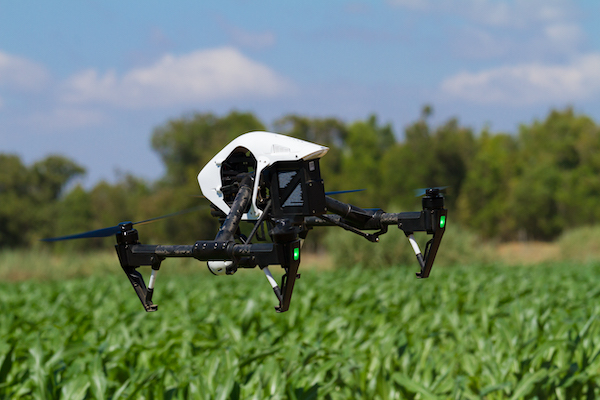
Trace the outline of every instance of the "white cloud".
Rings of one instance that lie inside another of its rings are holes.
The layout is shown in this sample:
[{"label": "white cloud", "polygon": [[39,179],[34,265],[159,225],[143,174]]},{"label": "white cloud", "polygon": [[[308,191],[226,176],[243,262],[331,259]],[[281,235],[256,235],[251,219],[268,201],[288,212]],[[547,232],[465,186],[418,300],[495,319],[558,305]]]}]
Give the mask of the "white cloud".
[{"label": "white cloud", "polygon": [[516,0],[512,1],[504,0],[388,0],[388,5],[431,13],[448,13],[460,16],[481,25],[500,27],[507,27],[524,26],[539,22],[547,23],[562,20],[569,17],[572,5],[564,0]]},{"label": "white cloud", "polygon": [[134,69],[120,76],[114,71],[109,71],[102,75],[93,69],[81,72],[69,79],[64,85],[62,100],[70,104],[104,103],[135,108],[168,106],[189,103],[217,100],[256,97],[262,98],[280,96],[293,88],[291,83],[266,66],[246,57],[234,48],[227,47],[215,49],[197,51],[181,56],[165,55],[154,64],[146,67]]},{"label": "white cloud", "polygon": [[431,10],[432,6],[431,2],[427,0],[388,0],[388,4],[389,4],[395,7],[399,7],[417,10],[424,10],[422,11]]},{"label": "white cloud", "polygon": [[51,110],[34,112],[28,115],[21,123],[33,129],[44,127],[44,130],[55,131],[78,129],[100,124],[102,122],[106,121],[106,117],[101,111],[81,108],[59,106]]},{"label": "white cloud", "polygon": [[554,46],[558,46],[565,50],[573,49],[575,47],[583,40],[584,34],[582,30],[578,25],[570,23],[553,23],[555,24],[550,24],[544,27],[544,34]]},{"label": "white cloud", "polygon": [[523,61],[557,59],[557,57],[569,57],[581,51],[581,45],[585,42],[586,36],[579,21],[580,15],[577,4],[563,0],[387,0],[391,6],[424,13],[426,18],[432,16],[434,21],[438,21],[439,28],[444,34],[443,40],[448,43],[453,55],[459,58],[478,59],[511,58]]},{"label": "white cloud", "polygon": [[451,41],[451,47],[453,54],[460,58],[465,57],[469,59],[480,59],[501,58],[510,52],[513,47],[513,43],[510,38],[505,35],[499,36],[479,27],[470,26],[466,26],[455,31],[455,39]]},{"label": "white cloud", "polygon": [[231,23],[225,18],[221,17],[217,17],[217,21],[220,26],[229,37],[230,41],[238,47],[256,50],[261,50],[275,45],[276,41],[276,36],[272,31],[266,30],[261,31],[247,30]]},{"label": "white cloud", "polygon": [[0,51],[0,85],[14,90],[19,90],[34,91],[38,90],[48,82],[48,74],[44,68],[24,58],[16,56]]},{"label": "white cloud", "polygon": [[444,94],[454,98],[458,98],[476,102],[512,105],[537,104],[545,104],[549,102],[569,102],[583,100],[600,95],[600,53],[595,53],[575,58],[569,65],[545,65],[534,63],[499,67],[475,73],[463,72],[449,78],[442,83],[441,89]]}]

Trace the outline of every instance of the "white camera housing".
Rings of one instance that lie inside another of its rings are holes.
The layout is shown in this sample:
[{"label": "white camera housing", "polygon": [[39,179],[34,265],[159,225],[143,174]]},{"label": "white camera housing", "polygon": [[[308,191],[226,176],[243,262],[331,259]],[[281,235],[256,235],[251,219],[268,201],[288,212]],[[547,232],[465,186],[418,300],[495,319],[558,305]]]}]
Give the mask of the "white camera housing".
[{"label": "white camera housing", "polygon": [[322,158],[330,148],[280,134],[261,131],[256,131],[241,135],[226,146],[210,160],[198,175],[198,181],[203,195],[223,213],[229,214],[230,208],[225,201],[222,189],[222,170],[223,162],[236,152],[250,152],[256,161],[256,170],[250,209],[242,216],[242,220],[257,220],[263,212],[257,205],[258,189],[261,171],[279,161],[295,161],[302,160],[306,161]]}]

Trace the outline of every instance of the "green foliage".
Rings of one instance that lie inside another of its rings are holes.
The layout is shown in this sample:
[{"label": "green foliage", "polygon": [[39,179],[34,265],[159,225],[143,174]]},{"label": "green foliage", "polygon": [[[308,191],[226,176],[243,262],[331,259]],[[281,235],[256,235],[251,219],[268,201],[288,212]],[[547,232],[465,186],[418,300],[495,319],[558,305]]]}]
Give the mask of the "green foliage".
[{"label": "green foliage", "polygon": [[409,399],[464,398],[468,399],[543,398],[595,398],[599,396],[600,347],[599,292],[600,268],[591,265],[582,270],[569,264],[530,268],[464,267],[436,269],[428,280],[418,280],[404,268],[373,270],[346,268],[335,271],[304,271],[296,286],[291,310],[283,315],[273,312],[274,297],[260,271],[239,271],[234,278],[215,277],[206,273],[183,277],[169,276],[167,270],[157,281],[158,312],[145,314],[124,276],[95,277],[42,284],[32,281],[0,285],[0,336],[0,397],[13,399],[32,398],[58,399],[129,398],[205,399],[236,398],[346,399],[351,398]]},{"label": "green foliage", "polygon": [[576,117],[571,109],[561,112],[553,111],[544,122],[536,122],[530,127],[522,126],[520,136],[519,169],[513,192],[513,206],[518,205],[514,217],[523,222],[524,228],[530,236],[545,239],[556,237],[570,221],[572,212],[579,214],[577,207],[567,209],[565,202],[574,203],[568,198],[573,195],[565,190],[569,189],[577,191],[578,181],[582,172],[587,172],[590,165],[585,165],[582,171],[580,151],[584,149],[579,142],[593,137],[598,138],[599,131],[588,117]]},{"label": "green foliage", "polygon": [[72,161],[64,157],[56,155],[51,155],[40,161],[33,164],[30,173],[31,174],[30,181],[32,196],[41,202],[57,200],[62,192],[66,184],[76,177],[85,174],[85,169]]},{"label": "green foliage", "polygon": [[560,249],[562,259],[583,264],[600,261],[600,226],[584,226],[582,227],[566,231],[558,238],[557,243]]},{"label": "green foliage", "polygon": [[487,133],[480,136],[480,145],[460,196],[459,206],[460,220],[489,237],[494,236],[504,239],[520,238],[549,240],[557,237],[566,229],[600,222],[599,210],[595,205],[600,194],[600,184],[597,177],[600,172],[600,130],[589,117],[575,115],[572,109],[561,111],[552,111],[544,121],[536,121],[530,126],[522,125],[518,137],[502,135],[491,136]]},{"label": "green foliage", "polygon": [[52,210],[66,185],[76,177],[84,174],[84,169],[73,162],[61,156],[49,156],[29,167],[24,166],[17,155],[0,154],[0,248],[7,247],[21,246],[30,243],[38,233],[34,231],[49,223]]},{"label": "green foliage", "polygon": [[13,246],[25,243],[25,239],[21,234],[26,227],[32,225],[29,216],[31,212],[28,208],[33,208],[32,200],[28,195],[28,187],[27,183],[29,172],[17,156],[11,155],[0,154],[0,247]]},{"label": "green foliage", "polygon": [[[393,230],[380,237],[379,243],[373,243],[357,235],[339,229],[328,231],[326,237],[327,247],[335,265],[339,267],[345,267],[356,265],[371,269],[387,268],[392,265],[408,266],[418,273],[418,265],[414,251],[401,231]],[[435,267],[463,265],[479,265],[493,262],[493,251],[490,244],[485,243],[473,232],[463,228],[449,220],[444,237],[436,258]],[[423,253],[426,243],[431,237],[424,234],[415,233],[415,237]]]},{"label": "green foliage", "polygon": [[275,131],[309,141],[329,146],[342,147],[348,135],[348,129],[345,123],[336,118],[310,118],[292,114],[283,117],[274,122]]},{"label": "green foliage", "polygon": [[[470,163],[476,151],[476,143],[472,130],[458,126],[458,120],[452,119],[443,125],[433,130],[424,118],[406,128],[404,141],[389,147],[383,156],[380,174],[384,183],[383,194],[386,204],[396,204],[406,209],[420,207],[420,201],[414,197],[414,189],[437,186],[448,186],[452,188],[452,195],[447,198],[448,208],[455,208],[457,196],[461,191]],[[383,191],[381,186],[378,191]]]},{"label": "green foliage", "polygon": [[354,185],[351,189],[367,189],[366,192],[360,192],[352,195],[352,201],[358,204],[362,204],[366,207],[374,206],[383,207],[376,202],[381,201],[380,195],[384,181],[381,173],[381,159],[385,152],[395,141],[390,125],[380,126],[375,116],[371,116],[367,121],[356,121],[348,127],[348,135],[342,150],[342,158],[341,169],[346,185],[350,184]]},{"label": "green foliage", "polygon": [[509,238],[519,227],[518,221],[514,218],[512,204],[506,199],[510,196],[516,173],[516,164],[518,159],[516,138],[505,134],[491,135],[485,130],[478,140],[479,148],[471,163],[471,167],[468,171],[460,195],[458,203],[458,215],[462,224],[480,232],[487,237]]}]

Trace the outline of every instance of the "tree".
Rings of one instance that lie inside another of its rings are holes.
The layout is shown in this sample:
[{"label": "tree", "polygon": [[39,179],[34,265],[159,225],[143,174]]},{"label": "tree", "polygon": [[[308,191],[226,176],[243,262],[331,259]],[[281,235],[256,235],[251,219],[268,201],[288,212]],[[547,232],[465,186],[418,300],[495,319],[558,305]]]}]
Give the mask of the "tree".
[{"label": "tree", "polygon": [[351,202],[364,207],[385,207],[384,193],[386,189],[385,182],[382,178],[382,158],[389,148],[395,144],[395,139],[391,125],[379,125],[376,116],[372,115],[365,121],[356,121],[349,126],[347,138],[342,149],[341,178],[345,185],[344,189],[368,189],[364,192],[351,194]]},{"label": "tree", "polygon": [[32,227],[31,216],[33,212],[34,206],[33,202],[29,196],[29,171],[22,163],[19,157],[15,155],[0,154],[0,247],[15,246],[23,244],[26,239],[27,233]]},{"label": "tree", "polygon": [[85,169],[66,157],[55,155],[50,155],[42,160],[34,163],[30,170],[32,182],[32,188],[31,186],[32,195],[41,201],[49,202],[58,199],[66,185],[75,178],[85,174]]},{"label": "tree", "polygon": [[277,132],[295,137],[304,140],[328,146],[343,147],[348,135],[348,130],[345,123],[335,118],[310,118],[292,114],[283,117],[275,121],[274,125]]},{"label": "tree", "polygon": [[485,130],[478,139],[478,150],[474,157],[465,178],[458,201],[458,213],[461,221],[464,225],[474,229],[488,237],[500,237],[506,239],[513,237],[518,227],[508,200],[512,194],[512,187],[516,174],[516,165],[518,158],[517,149],[517,141],[514,136],[503,134],[492,135]]},{"label": "tree", "polygon": [[49,232],[53,214],[53,208],[64,189],[72,179],[84,173],[84,169],[72,161],[62,156],[49,156],[30,167],[25,166],[17,155],[0,154],[0,247],[25,245],[30,242],[34,236],[38,236],[44,232]]},{"label": "tree", "polygon": [[521,125],[519,136],[519,169],[513,192],[511,207],[520,224],[530,238],[546,240],[554,238],[567,228],[583,224],[590,224],[599,221],[600,215],[595,206],[596,195],[600,192],[600,184],[596,183],[600,165],[597,154],[600,150],[600,136],[598,129],[589,117],[575,115],[571,108],[561,111],[553,110],[544,121],[536,121],[530,126]]},{"label": "tree", "polygon": [[589,117],[576,115],[570,108],[562,111],[552,110],[544,121],[535,121],[530,125],[521,125],[518,137],[502,134],[493,136],[485,132],[479,138],[479,148],[467,175],[467,179],[460,197],[459,208],[462,221],[486,236],[510,240],[521,238],[541,240],[551,240],[568,228],[600,222],[600,212],[596,206],[597,199],[600,194],[600,183],[597,178],[600,172],[600,130]]},{"label": "tree", "polygon": [[406,128],[404,141],[387,149],[382,164],[381,173],[384,177],[383,181],[389,189],[386,200],[408,210],[420,206],[420,200],[414,197],[414,190],[427,187],[444,186],[450,186],[450,195],[447,199],[447,207],[452,210],[456,205],[456,200],[461,189],[472,159],[477,149],[475,138],[471,129],[460,126],[456,119],[451,119],[433,131],[425,118],[432,113],[431,109],[425,109],[421,119]]}]

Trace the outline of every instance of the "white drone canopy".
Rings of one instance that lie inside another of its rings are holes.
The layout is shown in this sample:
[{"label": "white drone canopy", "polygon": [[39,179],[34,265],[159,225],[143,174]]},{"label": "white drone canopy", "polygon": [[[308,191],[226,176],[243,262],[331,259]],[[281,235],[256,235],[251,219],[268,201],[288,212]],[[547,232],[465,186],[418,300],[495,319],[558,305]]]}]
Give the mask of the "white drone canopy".
[{"label": "white drone canopy", "polygon": [[250,209],[241,219],[246,220],[257,220],[263,212],[257,205],[258,189],[261,173],[264,169],[280,161],[295,161],[302,160],[307,161],[322,158],[330,148],[324,146],[279,134],[261,131],[256,131],[241,135],[226,146],[208,162],[198,175],[198,181],[203,195],[224,213],[228,215],[230,208],[224,199],[223,186],[224,162],[229,160],[233,161],[242,158],[255,162],[255,178]]}]

